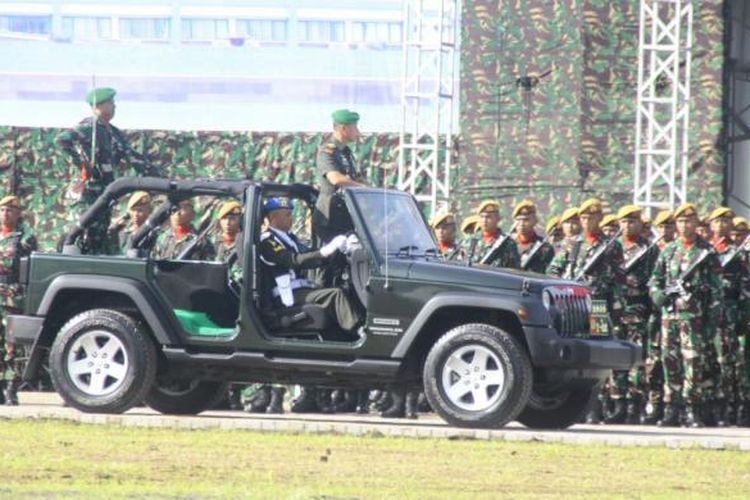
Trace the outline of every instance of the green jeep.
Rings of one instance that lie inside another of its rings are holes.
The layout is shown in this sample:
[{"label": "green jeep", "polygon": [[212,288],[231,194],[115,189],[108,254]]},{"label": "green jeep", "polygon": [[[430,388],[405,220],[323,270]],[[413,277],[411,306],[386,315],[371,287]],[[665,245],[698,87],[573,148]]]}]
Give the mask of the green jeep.
[{"label": "green jeep", "polygon": [[[212,406],[229,381],[304,384],[353,389],[402,387],[423,389],[432,408],[450,424],[465,427],[498,428],[515,419],[533,428],[563,428],[573,424],[585,408],[592,394],[613,369],[626,370],[641,363],[642,351],[637,345],[592,332],[591,299],[585,286],[532,273],[445,261],[437,256],[435,240],[413,197],[405,192],[357,187],[343,191],[332,205],[332,218],[360,241],[338,268],[337,281],[361,307],[365,321],[358,338],[336,336],[331,320],[314,304],[275,309],[269,300],[257,250],[261,233],[263,201],[272,196],[293,198],[301,211],[313,208],[318,192],[306,185],[282,185],[241,180],[204,180],[186,181],[140,178],[116,180],[82,218],[80,226],[66,237],[63,254],[35,253],[21,263],[21,278],[26,294],[23,314],[8,317],[9,338],[31,351],[23,378],[34,379],[47,352],[55,388],[69,405],[85,412],[120,413],[142,402],[158,411],[173,414],[195,414]],[[242,241],[235,265],[189,260],[189,251],[178,260],[153,260],[142,249],[179,200],[197,197],[235,198],[244,205]],[[125,257],[81,255],[75,243],[95,215],[137,189],[166,198],[134,238]]]}]

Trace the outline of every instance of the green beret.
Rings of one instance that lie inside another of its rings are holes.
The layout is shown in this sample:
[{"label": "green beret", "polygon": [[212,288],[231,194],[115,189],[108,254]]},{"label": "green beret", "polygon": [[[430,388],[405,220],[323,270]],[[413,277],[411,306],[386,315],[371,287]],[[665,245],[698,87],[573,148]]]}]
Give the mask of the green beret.
[{"label": "green beret", "polygon": [[87,103],[93,106],[97,105],[110,100],[114,98],[116,92],[113,88],[105,87],[101,87],[99,88],[95,88],[88,92],[85,99]]},{"label": "green beret", "polygon": [[341,125],[356,124],[359,120],[359,114],[355,112],[351,111],[347,109],[339,109],[341,110],[334,111],[331,116],[332,116],[334,124]]}]

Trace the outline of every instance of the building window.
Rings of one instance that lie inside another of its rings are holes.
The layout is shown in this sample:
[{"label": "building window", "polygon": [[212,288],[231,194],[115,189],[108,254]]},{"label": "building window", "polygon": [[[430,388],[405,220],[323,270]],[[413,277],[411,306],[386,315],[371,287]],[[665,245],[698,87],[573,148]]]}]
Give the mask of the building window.
[{"label": "building window", "polygon": [[402,40],[402,27],[401,23],[391,22],[359,22],[352,22],[352,41],[359,43],[363,42],[372,43],[400,44]]},{"label": "building window", "polygon": [[288,24],[287,20],[240,19],[239,19],[237,21],[237,34],[239,36],[258,41],[269,41],[280,42],[288,40]]},{"label": "building window", "polygon": [[181,26],[181,35],[183,40],[199,41],[204,40],[208,40],[227,39],[229,31],[227,19],[182,19]]},{"label": "building window", "polygon": [[306,42],[341,42],[345,41],[344,30],[345,25],[343,21],[300,21],[300,40]]},{"label": "building window", "polygon": [[168,18],[122,18],[120,21],[120,38],[126,39],[165,40],[169,38],[169,33],[170,23]]},{"label": "building window", "polygon": [[51,32],[52,16],[22,15],[4,15],[0,17],[0,32],[24,33],[33,34],[48,34]]},{"label": "building window", "polygon": [[62,17],[62,24],[63,34],[68,38],[76,40],[87,40],[108,39],[112,39],[112,22],[111,18],[105,17]]}]

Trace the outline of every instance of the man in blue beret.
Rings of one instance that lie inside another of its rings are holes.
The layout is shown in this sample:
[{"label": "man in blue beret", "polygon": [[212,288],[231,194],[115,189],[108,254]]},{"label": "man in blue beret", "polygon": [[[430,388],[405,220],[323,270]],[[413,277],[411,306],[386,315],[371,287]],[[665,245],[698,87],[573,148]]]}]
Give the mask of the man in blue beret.
[{"label": "man in blue beret", "polygon": [[316,162],[316,167],[319,178],[320,192],[312,219],[315,232],[321,242],[327,242],[335,236],[348,230],[337,217],[336,210],[332,208],[334,194],[343,188],[355,186],[363,186],[363,175],[356,167],[349,144],[354,143],[359,139],[360,133],[358,128],[359,114],[347,109],[341,109],[332,113],[333,127],[333,132],[330,138],[322,143],[318,150]]},{"label": "man in blue beret", "polygon": [[[159,175],[158,171],[150,167],[143,156],[130,147],[123,133],[110,122],[115,116],[115,90],[107,87],[93,88],[86,96],[85,100],[91,107],[93,115],[85,118],[74,128],[62,131],[56,138],[56,142],[69,158],[70,172],[70,184],[64,196],[67,216],[66,234],[78,224],[81,215],[89,208],[108,185],[118,177],[128,174],[131,167],[138,175]],[[88,254],[111,254],[117,251],[107,233],[111,215],[109,211],[90,225],[83,239],[83,247]]]}]

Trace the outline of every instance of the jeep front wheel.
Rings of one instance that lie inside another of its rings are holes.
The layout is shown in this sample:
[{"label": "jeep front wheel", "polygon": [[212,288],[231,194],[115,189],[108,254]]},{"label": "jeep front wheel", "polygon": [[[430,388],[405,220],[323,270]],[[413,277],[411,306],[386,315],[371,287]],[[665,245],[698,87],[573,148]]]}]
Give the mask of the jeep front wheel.
[{"label": "jeep front wheel", "polygon": [[592,389],[577,389],[552,395],[540,395],[534,390],[529,398],[527,405],[518,417],[518,421],[527,427],[538,429],[562,429],[567,428],[574,424],[587,408],[592,393]]},{"label": "jeep front wheel", "polygon": [[465,324],[452,329],[442,336],[429,352],[424,366],[423,377],[426,397],[437,413],[450,424],[463,427],[498,428],[513,420],[525,406],[532,387],[532,369],[528,356],[511,335],[499,328],[485,324]]},{"label": "jeep front wheel", "polygon": [[169,379],[157,379],[145,399],[145,403],[154,410],[164,414],[184,415],[197,414],[213,407],[226,395],[227,383],[197,380]]},{"label": "jeep front wheel", "polygon": [[154,343],[132,318],[117,311],[105,309],[95,309],[78,314],[64,325],[54,340],[50,354],[50,366],[52,379],[56,390],[69,405],[84,412],[121,413],[140,403],[154,381],[156,370],[156,355]]}]

